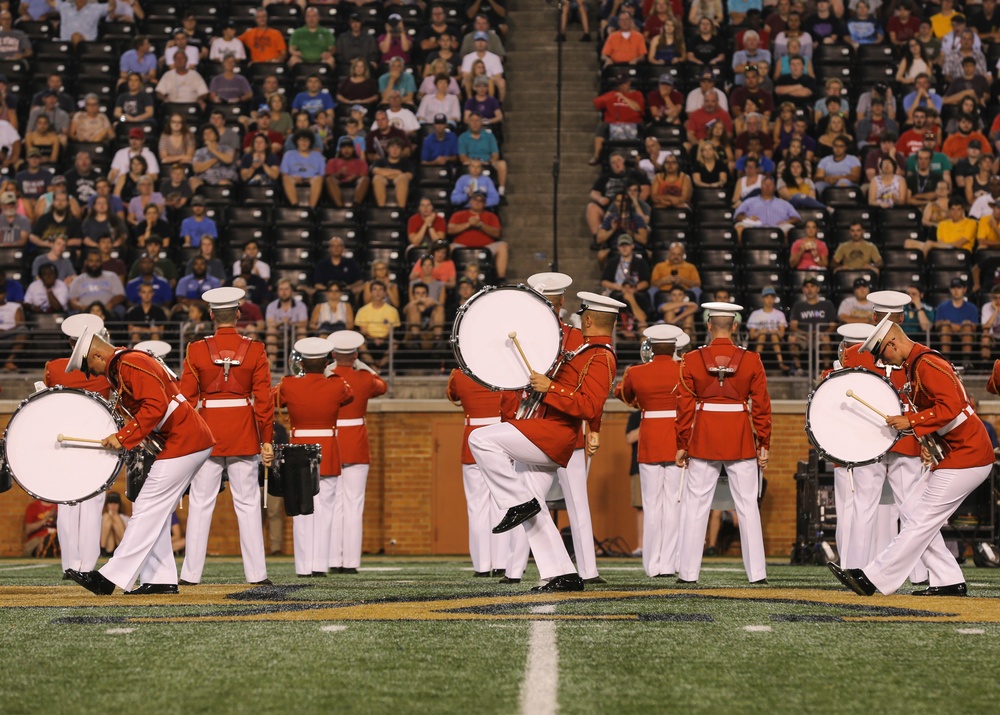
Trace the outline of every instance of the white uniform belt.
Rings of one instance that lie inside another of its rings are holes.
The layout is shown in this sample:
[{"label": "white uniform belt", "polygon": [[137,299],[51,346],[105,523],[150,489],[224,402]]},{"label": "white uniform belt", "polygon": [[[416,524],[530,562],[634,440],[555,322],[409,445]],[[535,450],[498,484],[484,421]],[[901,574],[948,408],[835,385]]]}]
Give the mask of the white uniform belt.
[{"label": "white uniform belt", "polygon": [[248,398],[234,398],[230,399],[218,398],[206,398],[201,400],[200,404],[202,408],[226,408],[243,407],[251,405],[251,400]]},{"label": "white uniform belt", "polygon": [[645,411],[641,414],[643,419],[652,418],[676,418],[676,410],[652,410],[650,411]]},{"label": "white uniform belt", "polygon": [[334,429],[291,429],[291,437],[333,437],[336,433]]},{"label": "white uniform belt", "polygon": [[365,418],[355,418],[353,419],[338,420],[336,424],[337,428],[348,427],[354,427],[361,426],[365,425]]},{"label": "white uniform belt", "polygon": [[157,431],[161,430],[164,424],[177,408],[182,403],[186,402],[186,398],[181,394],[176,394],[171,400],[162,419],[157,424],[155,428]]},{"label": "white uniform belt", "polygon": [[465,418],[465,426],[482,426],[500,423],[502,419],[498,416],[494,417],[476,418]]},{"label": "white uniform belt", "polygon": [[701,411],[714,412],[743,412],[747,410],[747,405],[744,403],[699,403],[696,408]]},{"label": "white uniform belt", "polygon": [[935,432],[940,436],[944,436],[965,422],[968,418],[974,414],[974,411],[971,405],[967,405],[957,416],[946,425]]}]

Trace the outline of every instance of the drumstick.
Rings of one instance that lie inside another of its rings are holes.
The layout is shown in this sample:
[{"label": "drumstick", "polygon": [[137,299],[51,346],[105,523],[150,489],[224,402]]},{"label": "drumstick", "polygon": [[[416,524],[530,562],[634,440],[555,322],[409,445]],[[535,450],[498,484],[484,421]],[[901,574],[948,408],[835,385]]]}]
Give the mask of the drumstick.
[{"label": "drumstick", "polygon": [[64,442],[75,442],[97,444],[101,444],[104,442],[100,439],[96,439],[66,436],[62,434],[57,434],[57,442],[61,443]]},{"label": "drumstick", "polygon": [[686,463],[685,465],[681,467],[680,482],[677,502],[680,503],[682,498],[685,474],[687,467]]},{"label": "drumstick", "polygon": [[884,419],[888,419],[888,416],[866,401],[855,394],[853,390],[846,390],[846,396],[850,397],[860,402]]},{"label": "drumstick", "polygon": [[526,366],[531,373],[535,372],[531,367],[529,362],[518,340],[517,335],[515,331],[511,331],[508,336],[513,342],[522,358]]},{"label": "drumstick", "polygon": [[268,486],[269,472],[269,468],[266,464],[264,467],[264,485],[263,502],[263,506],[266,510],[267,506]]}]

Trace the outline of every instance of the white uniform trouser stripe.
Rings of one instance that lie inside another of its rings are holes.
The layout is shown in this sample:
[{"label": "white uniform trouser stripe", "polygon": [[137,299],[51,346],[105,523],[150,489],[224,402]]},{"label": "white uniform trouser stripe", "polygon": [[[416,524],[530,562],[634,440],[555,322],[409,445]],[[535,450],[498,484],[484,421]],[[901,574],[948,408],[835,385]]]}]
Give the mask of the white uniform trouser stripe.
[{"label": "white uniform trouser stripe", "polygon": [[338,482],[331,523],[331,538],[329,550],[329,567],[334,568],[358,568],[361,560],[363,533],[363,517],[367,478],[369,471],[369,464],[352,464],[343,466]]},{"label": "white uniform trouser stripe", "polygon": [[57,513],[57,526],[63,570],[71,569],[85,572],[93,570],[100,555],[100,541],[105,494],[103,493],[75,505],[60,504]]},{"label": "white uniform trouser stripe", "polygon": [[706,530],[713,495],[723,464],[726,468],[730,488],[738,517],[742,555],[748,578],[751,582],[766,578],[766,566],[760,516],[757,505],[758,483],[757,464],[755,458],[733,461],[710,461],[690,458],[682,502],[682,521],[677,578],[689,581],[697,581],[700,571]]},{"label": "white uniform trouser stripe", "polygon": [[575,572],[558,530],[544,506],[546,494],[558,465],[511,424],[502,423],[479,428],[469,436],[469,446],[499,507],[504,510],[535,498],[542,504],[542,512],[524,522],[524,528],[542,580]]},{"label": "white uniform trouser stripe", "polygon": [[642,558],[644,570],[647,576],[653,577],[663,574],[675,574],[677,570],[681,505],[677,498],[680,487],[680,468],[673,464],[639,464],[639,469],[643,509],[643,525]]},{"label": "white uniform trouser stripe", "polygon": [[[980,467],[959,469],[939,469],[929,472],[923,489],[914,491],[906,500],[901,511],[902,529],[890,545],[869,564],[864,567],[865,574],[882,594],[891,594],[900,587],[940,530],[964,499],[989,476],[992,464]],[[928,570],[936,568],[939,564],[931,563]],[[959,578],[955,583],[963,582],[965,578]]]},{"label": "white uniform trouser stripe", "polygon": [[202,467],[192,482],[189,496],[185,554],[180,578],[191,583],[200,583],[203,572],[212,517],[222,481],[223,467],[228,472],[230,493],[237,519],[245,577],[248,583],[260,581],[267,578],[261,516],[261,497],[258,478],[259,455],[236,457],[211,457]]},{"label": "white uniform trouser stripe", "polygon": [[492,526],[500,519],[491,522],[491,516],[493,500],[485,480],[477,464],[462,464],[464,490],[467,506],[469,533],[469,549],[474,571],[479,572],[490,571],[493,564],[491,553],[491,542],[494,536],[491,532]]},{"label": "white uniform trouser stripe", "polygon": [[575,449],[566,468],[557,469],[557,475],[564,497],[571,528],[576,566],[580,577],[586,579],[598,577],[591,513],[587,488],[589,466],[585,456],[585,449]]},{"label": "white uniform trouser stripe", "polygon": [[337,487],[337,477],[320,477],[320,493],[314,497],[314,514],[293,517],[293,531],[294,557],[296,573],[300,575],[308,575],[314,572],[326,573],[329,561],[330,531]]},{"label": "white uniform trouser stripe", "polygon": [[[170,549],[170,526],[171,516],[182,495],[198,470],[213,451],[209,448],[199,452],[170,459],[159,459],[154,462],[142,489],[133,506],[132,515],[126,528],[124,537],[111,560],[99,572],[122,589],[131,588],[155,546],[157,567],[149,572],[161,573],[166,580],[153,581],[159,583],[177,583],[177,573]],[[164,541],[167,549],[163,554]],[[172,579],[168,578],[172,568]]]}]

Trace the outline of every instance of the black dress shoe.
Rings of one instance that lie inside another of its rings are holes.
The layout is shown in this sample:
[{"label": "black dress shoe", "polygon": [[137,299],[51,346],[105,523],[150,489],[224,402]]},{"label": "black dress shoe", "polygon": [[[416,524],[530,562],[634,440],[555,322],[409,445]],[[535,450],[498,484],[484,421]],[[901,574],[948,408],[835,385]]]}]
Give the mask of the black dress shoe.
[{"label": "black dress shoe", "polygon": [[505,573],[505,569],[493,569],[492,572],[492,576],[495,577],[504,577],[506,572]]},{"label": "black dress shoe", "polygon": [[578,574],[574,573],[570,573],[554,577],[546,584],[534,587],[530,590],[533,592],[540,592],[544,593],[553,592],[559,592],[584,591],[584,582]]},{"label": "black dress shoe", "polygon": [[679,578],[677,580],[678,585],[679,584],[697,584],[697,580],[686,580]]},{"label": "black dress shoe", "polygon": [[64,572],[71,579],[96,595],[109,595],[113,593],[115,589],[115,584],[102,575],[99,571],[80,572],[75,570],[69,569]]},{"label": "black dress shoe", "polygon": [[269,586],[274,585],[270,579],[266,578],[262,580],[255,582],[250,582],[249,586],[250,585],[255,586]]},{"label": "black dress shoe", "polygon": [[866,596],[871,596],[878,590],[870,581],[861,569],[842,569],[836,564],[832,562],[828,562],[828,567],[833,574],[839,579],[842,584],[859,595]]},{"label": "black dress shoe", "polygon": [[956,584],[937,587],[929,587],[925,589],[912,592],[911,595],[918,596],[952,596],[963,597],[967,596],[967,587],[965,582]]},{"label": "black dress shoe", "polygon": [[492,533],[497,534],[506,532],[518,526],[528,519],[536,515],[541,511],[541,507],[537,499],[533,499],[524,503],[510,508],[505,515],[499,524],[492,529]]},{"label": "black dress shoe", "polygon": [[312,577],[312,573],[302,574],[298,574],[297,572],[296,576],[299,578],[310,578]]},{"label": "black dress shoe", "polygon": [[340,573],[346,575],[358,575],[358,569],[349,567],[340,567]]},{"label": "black dress shoe", "polygon": [[72,580],[68,572],[64,572],[62,576],[62,580]]},{"label": "black dress shoe", "polygon": [[657,574],[652,577],[654,578],[672,578],[676,575],[673,573],[665,573],[663,574]]},{"label": "black dress shoe", "polygon": [[607,581],[603,578],[598,576],[582,580],[584,584],[607,584]]},{"label": "black dress shoe", "polygon": [[925,580],[917,582],[911,582],[911,585],[916,586],[929,586],[929,580],[925,579]]},{"label": "black dress shoe", "polygon": [[504,584],[516,584],[521,582],[521,578],[511,578],[504,575],[497,583]]},{"label": "black dress shoe", "polygon": [[158,584],[149,583],[141,585],[137,588],[130,591],[125,591],[126,595],[159,595],[178,594],[178,585],[172,584]]},{"label": "black dress shoe", "polygon": [[759,585],[764,586],[769,585],[767,580],[768,579],[764,578],[762,579],[758,579],[760,580],[750,582],[750,585]]},{"label": "black dress shoe", "polygon": [[190,582],[188,581],[183,579],[179,579],[178,584],[178,585],[185,586],[192,586],[199,585],[195,582]]},{"label": "black dress shoe", "polygon": [[313,571],[311,575],[317,578],[321,577],[325,578],[328,574],[324,571]]},{"label": "black dress shoe", "polygon": [[476,578],[484,578],[491,577],[492,573],[491,571],[474,571],[473,576]]}]

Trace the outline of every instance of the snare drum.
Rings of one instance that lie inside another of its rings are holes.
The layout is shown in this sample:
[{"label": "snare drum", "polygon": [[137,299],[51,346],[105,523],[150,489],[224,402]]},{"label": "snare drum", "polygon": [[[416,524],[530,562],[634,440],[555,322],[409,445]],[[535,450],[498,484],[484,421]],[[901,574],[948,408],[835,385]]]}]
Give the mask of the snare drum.
[{"label": "snare drum", "polygon": [[898,415],[903,413],[902,403],[895,388],[889,380],[883,376],[861,368],[850,368],[831,373],[808,397],[806,428],[807,435],[822,457],[848,468],[876,462],[887,453],[900,437],[900,432],[886,424],[885,420],[868,407],[846,394],[849,389],[886,415]]},{"label": "snare drum", "polygon": [[95,439],[100,439],[117,432],[125,422],[99,394],[75,388],[54,387],[35,393],[22,401],[8,423],[4,437],[6,463],[14,480],[29,494],[44,501],[73,504],[95,496],[107,490],[119,474],[126,460],[126,450],[109,450],[97,444],[57,441],[58,434]]},{"label": "snare drum", "polygon": [[273,465],[268,482],[268,495],[284,498],[285,511],[288,516],[308,515],[314,513],[314,498],[319,492],[320,467],[322,454],[321,446],[317,444],[275,444]]},{"label": "snare drum", "polygon": [[557,362],[561,354],[562,332],[560,323],[550,303],[538,293],[524,285],[485,288],[470,298],[457,312],[450,341],[460,368],[475,381],[492,390],[520,390],[530,387],[530,372],[509,334],[514,332],[532,368],[542,374],[547,374]]}]

